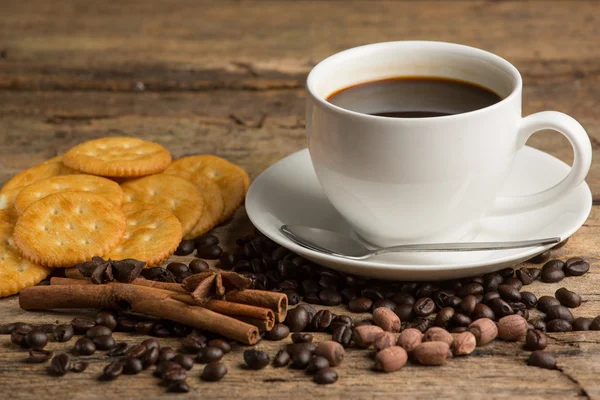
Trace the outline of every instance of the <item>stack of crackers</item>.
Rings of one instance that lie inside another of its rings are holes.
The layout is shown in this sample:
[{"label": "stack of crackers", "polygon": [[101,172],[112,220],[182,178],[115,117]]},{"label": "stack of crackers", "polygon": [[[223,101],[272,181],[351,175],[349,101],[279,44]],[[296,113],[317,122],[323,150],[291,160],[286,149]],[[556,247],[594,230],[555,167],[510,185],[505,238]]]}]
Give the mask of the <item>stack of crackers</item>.
[{"label": "stack of crackers", "polygon": [[147,267],[157,265],[173,254],[182,239],[192,239],[205,233],[221,222],[229,218],[242,203],[250,182],[247,173],[238,166],[213,155],[199,155],[184,157],[173,161],[169,152],[158,144],[128,137],[114,137],[94,140],[77,145],[64,154],[17,174],[0,189],[0,297],[11,295],[46,278],[54,267],[68,267],[89,260],[94,256],[117,260],[131,258],[146,262]]}]

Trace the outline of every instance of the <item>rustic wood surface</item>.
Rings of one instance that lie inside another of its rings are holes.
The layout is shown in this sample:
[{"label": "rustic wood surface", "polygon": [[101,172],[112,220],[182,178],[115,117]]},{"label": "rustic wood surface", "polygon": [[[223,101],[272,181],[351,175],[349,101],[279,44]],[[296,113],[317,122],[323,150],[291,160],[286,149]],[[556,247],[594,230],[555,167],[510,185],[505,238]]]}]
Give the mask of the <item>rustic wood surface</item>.
[{"label": "rustic wood surface", "polygon": [[[277,160],[304,147],[304,78],[313,65],[331,53],[356,45],[389,40],[425,39],[456,42],[483,48],[507,58],[521,70],[524,78],[524,115],[550,108],[568,113],[585,125],[593,144],[594,157],[600,156],[600,1],[398,1],[394,2],[352,1],[168,1],[104,2],[35,0],[26,2],[0,2],[0,183],[25,168],[60,153],[83,140],[104,136],[131,135],[158,141],[177,156],[193,152],[215,153],[240,164],[254,177]],[[600,398],[600,332],[551,334],[550,350],[556,353],[560,370],[550,371],[527,367],[522,343],[495,343],[478,349],[471,357],[454,359],[443,367],[408,366],[393,374],[374,373],[368,352],[351,350],[339,370],[340,382],[326,387],[313,384],[301,371],[267,368],[257,373],[240,368],[242,346],[224,358],[230,372],[221,383],[205,383],[198,378],[202,368],[195,366],[188,379],[193,391],[186,395],[168,395],[149,373],[96,384],[95,379],[107,362],[102,353],[87,358],[92,362],[87,371],[58,378],[49,378],[43,366],[22,363],[25,354],[11,345],[7,336],[0,337],[0,395],[4,398],[164,398],[168,396],[216,398],[370,398],[374,397],[457,398]],[[556,256],[562,258],[581,254],[590,260],[593,269],[583,278],[567,278],[559,284],[535,283],[527,288],[538,295],[552,294],[561,285],[581,293],[586,301],[574,314],[591,317],[600,314],[600,163],[594,162],[587,179],[596,204],[588,221]],[[21,311],[16,297],[0,300],[0,324],[19,320],[34,323],[68,321],[80,312],[32,313]],[[561,135],[549,132],[535,135],[528,143],[570,163],[573,157],[569,144]],[[242,208],[229,223],[215,230],[228,248],[236,237],[253,230]],[[283,344],[264,341],[257,346],[273,355]],[[142,339],[132,334],[116,334],[117,339],[135,343]],[[66,348],[64,344],[51,343],[50,349]],[[177,340],[160,340],[165,344],[177,346]]]}]

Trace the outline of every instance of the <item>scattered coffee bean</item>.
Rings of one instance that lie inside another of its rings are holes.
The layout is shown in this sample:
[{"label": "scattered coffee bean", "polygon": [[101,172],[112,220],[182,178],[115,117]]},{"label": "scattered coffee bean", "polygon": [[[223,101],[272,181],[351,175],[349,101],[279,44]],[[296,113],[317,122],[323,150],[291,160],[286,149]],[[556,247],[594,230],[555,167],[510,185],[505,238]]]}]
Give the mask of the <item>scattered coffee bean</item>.
[{"label": "scattered coffee bean", "polygon": [[[209,265],[206,261],[199,259],[196,258],[189,263],[188,267],[189,269],[192,274],[196,274],[207,271],[210,269]],[[222,268],[225,269],[227,268]]]},{"label": "scattered coffee bean", "polygon": [[522,317],[518,315],[511,315],[501,318],[498,322],[498,336],[502,339],[508,341],[515,341],[519,339],[524,336],[527,332],[527,321]]},{"label": "scattered coffee bean", "polygon": [[199,258],[211,260],[216,260],[220,258],[223,252],[222,248],[220,246],[216,245],[207,245],[203,246],[197,247],[197,255]]},{"label": "scattered coffee bean", "polygon": [[279,368],[287,366],[290,362],[291,360],[291,356],[286,350],[282,349],[277,352],[277,353],[274,358],[272,364],[274,368]]},{"label": "scattered coffee bean", "polygon": [[500,298],[500,296],[498,292],[494,291],[490,292],[487,292],[483,297],[482,302],[486,304],[489,304],[492,300],[496,298]]},{"label": "scattered coffee bean", "polygon": [[556,369],[556,360],[551,353],[540,350],[537,350],[532,352],[527,362],[528,365],[546,369]]},{"label": "scattered coffee bean", "polygon": [[477,343],[475,336],[469,331],[465,331],[456,335],[456,336],[451,344],[453,353],[455,356],[468,355],[472,353],[476,347]]},{"label": "scattered coffee bean", "polygon": [[292,334],[292,339],[293,343],[311,343],[313,340],[313,335],[309,333],[305,333],[297,332]]},{"label": "scattered coffee bean", "polygon": [[208,341],[207,345],[209,346],[216,347],[220,348],[223,352],[225,354],[231,352],[231,344],[228,342],[222,339],[213,339],[209,341]]},{"label": "scattered coffee bean", "polygon": [[319,370],[315,375],[314,379],[315,383],[320,384],[331,384],[335,383],[338,379],[338,376],[336,372],[333,368],[326,368]]},{"label": "scattered coffee bean", "polygon": [[384,307],[389,309],[393,311],[396,308],[397,304],[391,300],[389,299],[384,299],[376,301],[373,305],[373,310],[378,309],[376,308]]},{"label": "scattered coffee bean", "polygon": [[431,321],[427,318],[423,317],[419,317],[415,319],[411,323],[410,327],[415,328],[422,332],[423,334],[431,325]]},{"label": "scattered coffee bean", "polygon": [[300,351],[293,352],[291,358],[291,362],[290,367],[294,369],[306,369],[311,361],[312,355],[311,351],[305,350],[298,350]]},{"label": "scattered coffee bean", "polygon": [[449,332],[442,328],[438,327],[432,327],[427,330],[424,334],[422,340],[423,342],[427,342],[440,341],[447,343],[449,345],[451,345],[453,341],[453,337]]},{"label": "scattered coffee bean", "polygon": [[497,318],[502,318],[502,317],[514,314],[514,311],[510,305],[505,301],[500,298],[495,298],[490,301],[489,305],[492,310]]},{"label": "scattered coffee bean", "polygon": [[58,342],[66,342],[70,340],[74,335],[74,329],[72,325],[70,324],[60,324],[62,325],[57,325],[54,330],[53,335],[54,340]]},{"label": "scattered coffee bean", "polygon": [[89,329],[95,326],[96,325],[95,321],[89,318],[81,317],[76,317],[71,321],[71,325],[72,325],[75,332],[79,334],[83,334]]},{"label": "scattered coffee bean", "polygon": [[114,331],[125,332],[134,332],[135,328],[136,322],[128,319],[123,318],[118,320],[117,326]]},{"label": "scattered coffee bean", "polygon": [[467,326],[471,324],[472,320],[470,317],[464,314],[460,313],[455,313],[451,319],[451,323],[457,326]]},{"label": "scattered coffee bean", "polygon": [[113,380],[115,379],[123,373],[123,364],[120,362],[116,361],[109,364],[103,369],[103,373],[102,378],[106,380]]},{"label": "scattered coffee bean", "polygon": [[476,305],[477,305],[477,299],[475,295],[467,295],[459,304],[457,308],[457,311],[467,315],[471,314],[474,310]]},{"label": "scattered coffee bean", "polygon": [[488,318],[493,320],[495,319],[495,315],[492,309],[488,306],[482,303],[476,305],[473,311],[470,316],[472,320],[475,320],[483,318]]},{"label": "scattered coffee bean", "polygon": [[436,316],[435,323],[437,326],[443,327],[443,328],[447,326],[452,318],[454,316],[455,312],[454,308],[448,307],[444,307],[446,308],[443,308],[438,312]]},{"label": "scattered coffee bean", "polygon": [[407,353],[411,353],[416,347],[422,343],[423,333],[416,329],[412,328],[407,328],[402,331],[398,337],[396,345],[402,347]]},{"label": "scattered coffee bean", "polygon": [[547,332],[565,332],[572,331],[573,329],[571,324],[569,321],[561,319],[555,319],[548,321],[546,325]]},{"label": "scattered coffee bean", "polygon": [[536,320],[532,321],[533,328],[539,330],[543,332],[546,332],[546,323],[541,319]]},{"label": "scattered coffee bean", "polygon": [[175,357],[170,360],[171,361],[177,364],[178,364],[186,370],[191,370],[194,364],[194,360],[192,356],[183,354],[177,354]]},{"label": "scattered coffee bean", "polygon": [[450,348],[448,344],[444,342],[423,342],[413,349],[412,353],[415,360],[419,363],[423,365],[440,365],[444,364],[449,356],[451,356]]},{"label": "scattered coffee bean", "polygon": [[181,341],[181,345],[184,350],[189,353],[194,354],[198,353],[200,350],[206,346],[206,344],[202,338],[193,335],[189,335]]},{"label": "scattered coffee bean", "polygon": [[304,330],[307,326],[310,321],[309,319],[310,317],[308,311],[303,307],[298,306],[290,310],[289,310],[286,318],[286,322],[291,332],[300,332]]},{"label": "scattered coffee bean", "polygon": [[145,335],[149,335],[153,330],[154,326],[154,322],[150,321],[140,321],[142,322],[137,322],[135,325],[135,332]]},{"label": "scattered coffee bean", "polygon": [[137,358],[131,357],[127,357],[122,360],[123,368],[123,374],[132,375],[138,374],[139,373],[143,370],[143,366],[141,360]]},{"label": "scattered coffee bean", "polygon": [[210,245],[214,245],[219,244],[219,240],[218,237],[212,234],[205,234],[203,235],[198,237],[194,239],[195,245],[198,247]]},{"label": "scattered coffee bean", "polygon": [[92,340],[98,350],[109,350],[115,345],[115,341],[113,337],[109,335],[106,335],[102,336],[98,336],[93,338]]},{"label": "scattered coffee bean", "polygon": [[271,330],[266,336],[267,339],[277,341],[282,340],[289,336],[290,332],[290,330],[287,325],[281,324],[275,324]]},{"label": "scattered coffee bean", "polygon": [[373,346],[376,352],[378,352],[386,348],[396,345],[397,339],[395,334],[391,332],[384,332],[377,335],[373,343]]},{"label": "scattered coffee bean", "polygon": [[576,318],[572,324],[572,327],[574,331],[585,331],[590,330],[590,328],[592,321],[590,318],[580,317]]},{"label": "scattered coffee bean", "polygon": [[349,347],[352,340],[352,328],[346,325],[342,325],[337,327],[332,334],[332,340],[333,340],[339,343],[344,347]]},{"label": "scattered coffee bean", "polygon": [[567,307],[561,305],[558,305],[547,308],[549,309],[546,312],[546,322],[555,319],[562,319],[572,323],[574,320],[573,314],[571,312]]},{"label": "scattered coffee bean", "polygon": [[23,348],[28,348],[27,337],[28,332],[24,332],[20,330],[16,330],[11,333],[11,342],[16,345]]},{"label": "scattered coffee bean", "polygon": [[363,325],[361,326],[356,326],[353,331],[352,339],[357,346],[362,348],[366,348],[370,347],[373,343],[377,335],[385,331],[381,328],[374,325]]},{"label": "scattered coffee bean", "polygon": [[321,301],[322,304],[328,306],[336,306],[342,303],[342,297],[340,293],[335,290],[331,289],[324,289],[319,293],[319,297]]},{"label": "scattered coffee bean", "polygon": [[314,331],[319,331],[321,332],[326,331],[333,320],[334,316],[329,310],[319,310],[312,319],[310,326]]},{"label": "scattered coffee bean", "polygon": [[344,359],[345,351],[342,345],[335,341],[329,340],[319,342],[316,348],[314,354],[325,358],[328,360],[330,366],[336,366],[340,364]]},{"label": "scattered coffee bean", "polygon": [[415,299],[411,294],[403,292],[398,292],[400,293],[396,293],[392,298],[392,301],[398,305],[403,304],[413,305],[415,301]]},{"label": "scattered coffee bean", "polygon": [[92,340],[88,338],[84,337],[82,337],[75,342],[74,348],[74,352],[79,355],[83,355],[85,356],[94,354],[96,350],[96,346]]},{"label": "scattered coffee bean", "polygon": [[528,285],[534,282],[535,280],[534,275],[533,277],[532,270],[534,269],[526,268],[522,268],[516,271],[516,277],[521,281],[523,285]]},{"label": "scattered coffee bean", "polygon": [[563,287],[555,291],[555,298],[564,306],[571,308],[575,308],[581,306],[582,299],[580,295],[567,289]]},{"label": "scattered coffee bean", "polygon": [[222,359],[224,352],[218,347],[209,346],[202,349],[198,352],[196,357],[196,361],[203,364],[218,361]]},{"label": "scattered coffee bean", "polygon": [[76,361],[71,367],[71,371],[76,373],[80,373],[85,371],[87,369],[88,365],[88,363],[83,361]]},{"label": "scattered coffee bean", "polygon": [[591,330],[600,330],[600,316],[596,316],[592,321],[589,328]]},{"label": "scattered coffee bean", "polygon": [[167,368],[162,375],[162,379],[168,384],[175,382],[181,381],[185,381],[187,377],[187,370],[180,367],[175,367]]},{"label": "scattered coffee bean", "polygon": [[306,373],[313,374],[317,372],[322,369],[331,367],[330,366],[330,364],[327,358],[319,356],[313,356],[308,365],[306,369]]},{"label": "scattered coffee bean", "polygon": [[394,311],[401,321],[410,321],[414,318],[413,305],[409,304],[401,304],[396,307]]},{"label": "scattered coffee bean", "polygon": [[546,262],[550,259],[551,255],[551,254],[550,250],[547,250],[528,260],[528,262],[534,263],[537,264],[541,264]]},{"label": "scattered coffee bean", "polygon": [[498,328],[494,321],[490,319],[486,318],[476,320],[469,325],[468,330],[470,332],[475,336],[477,345],[480,346],[487,344],[494,340],[498,335]]},{"label": "scattered coffee bean", "polygon": [[145,268],[141,271],[141,275],[145,278],[149,280],[163,282],[171,283],[175,283],[175,278],[171,272],[164,268],[160,267],[152,267],[150,268]]},{"label": "scattered coffee bean", "polygon": [[511,277],[509,278],[504,280],[503,284],[510,285],[508,286],[512,286],[516,289],[519,290],[522,288],[523,284],[520,279],[519,279],[515,277]]},{"label": "scattered coffee bean", "polygon": [[50,369],[53,375],[61,376],[65,375],[69,371],[71,363],[71,357],[66,353],[62,353],[52,358]]},{"label": "scattered coffee bean", "polygon": [[526,339],[525,344],[526,349],[533,351],[538,350],[542,350],[546,348],[548,343],[547,344],[547,339],[546,335],[542,332],[538,330],[529,330],[526,335]]},{"label": "scattered coffee bean", "polygon": [[263,351],[253,349],[249,349],[244,351],[243,356],[245,362],[248,368],[256,370],[261,369],[265,367],[270,363],[270,359],[267,353]]},{"label": "scattered coffee bean", "polygon": [[35,349],[43,349],[48,342],[48,338],[47,334],[38,330],[32,330],[26,334],[26,342],[29,347]]},{"label": "scattered coffee bean", "polygon": [[117,319],[115,313],[111,311],[101,311],[97,313],[95,321],[97,325],[102,325],[107,327],[112,330],[116,329],[117,323]]},{"label": "scattered coffee bean", "polygon": [[25,361],[29,363],[43,363],[47,361],[53,357],[54,353],[51,351],[39,349],[30,349],[29,352],[29,356]]},{"label": "scattered coffee bean", "polygon": [[579,257],[574,257],[576,258],[571,258],[566,261],[564,268],[565,274],[568,276],[581,276],[588,272],[590,267],[589,263]]},{"label": "scattered coffee bean", "polygon": [[538,299],[537,305],[537,309],[544,313],[547,313],[549,308],[553,306],[560,305],[560,302],[555,298],[551,296],[543,296]]},{"label": "scattered coffee bean", "polygon": [[380,307],[373,311],[373,319],[376,325],[383,329],[384,331],[393,332],[399,332],[401,327],[401,320],[393,311],[388,308],[384,307]]},{"label": "scattered coffee bean", "polygon": [[205,381],[218,381],[222,379],[226,375],[228,371],[226,367],[223,363],[219,362],[214,362],[206,365],[201,375],[201,379]]},{"label": "scattered coffee bean", "polygon": [[153,373],[153,375],[159,378],[164,378],[167,372],[172,369],[182,370],[185,371],[180,365],[171,361],[161,361],[157,366]]},{"label": "scattered coffee bean", "polygon": [[536,306],[537,302],[538,301],[536,296],[532,293],[530,292],[524,291],[522,292],[521,293],[521,302],[528,308],[532,308]]},{"label": "scattered coffee bean", "polygon": [[546,268],[546,266],[553,262],[559,260],[554,260],[545,264],[545,266],[542,268],[541,277],[542,282],[549,283],[553,283],[561,281],[565,277],[565,273],[563,272],[562,267],[557,267],[552,263],[550,268]]},{"label": "scattered coffee bean", "polygon": [[99,325],[98,325],[91,328],[86,331],[86,337],[93,339],[94,337],[101,336],[107,336],[112,335],[112,330],[105,326]]},{"label": "scattered coffee bean", "polygon": [[161,347],[159,351],[159,355],[158,362],[169,361],[173,359],[177,354],[171,347]]},{"label": "scattered coffee bean", "polygon": [[175,254],[181,256],[185,256],[190,254],[194,252],[195,248],[195,244],[193,240],[182,240],[177,248],[175,252]]},{"label": "scattered coffee bean", "polygon": [[425,317],[435,312],[436,308],[435,302],[430,298],[419,298],[413,305],[413,310],[414,314],[420,317]]},{"label": "scattered coffee bean", "polygon": [[373,302],[371,299],[364,297],[359,297],[352,300],[348,303],[348,310],[355,313],[361,313],[368,312],[370,311],[373,304]]},{"label": "scattered coffee bean", "polygon": [[504,284],[498,286],[498,290],[497,290],[500,295],[500,297],[504,300],[508,302],[519,302],[521,299],[521,294],[518,289],[513,286]]},{"label": "scattered coffee bean", "polygon": [[152,347],[148,349],[148,350],[141,358],[143,369],[146,369],[153,365],[157,363],[159,356],[159,348],[157,347]]},{"label": "scattered coffee bean", "polygon": [[190,386],[184,381],[173,381],[168,384],[167,388],[167,392],[174,393],[188,393],[190,390]]}]

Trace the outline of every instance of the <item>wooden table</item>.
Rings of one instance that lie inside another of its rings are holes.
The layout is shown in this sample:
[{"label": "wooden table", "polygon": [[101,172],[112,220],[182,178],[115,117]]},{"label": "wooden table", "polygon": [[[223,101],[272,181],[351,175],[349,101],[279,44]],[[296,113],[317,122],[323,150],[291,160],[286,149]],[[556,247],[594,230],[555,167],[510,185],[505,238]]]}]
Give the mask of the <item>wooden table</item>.
[{"label": "wooden table", "polygon": [[[38,1],[4,2],[0,7],[0,183],[25,168],[49,158],[82,141],[103,136],[130,135],[158,141],[178,157],[190,152],[213,153],[239,163],[254,177],[277,160],[304,147],[304,78],[313,65],[331,53],[361,44],[392,40],[423,39],[457,42],[486,49],[507,58],[524,74],[524,115],[549,108],[566,112],[584,124],[592,141],[595,157],[600,157],[600,1],[401,1],[393,2],[311,1],[144,1],[134,2]],[[560,370],[548,371],[525,366],[527,354],[520,343],[495,343],[479,349],[470,357],[454,359],[444,367],[409,366],[392,375],[371,372],[372,363],[366,351],[349,351],[340,371],[338,384],[318,387],[302,372],[270,368],[254,373],[240,368],[242,346],[224,358],[230,372],[220,384],[199,381],[200,367],[194,367],[188,380],[193,390],[179,398],[296,398],[300,397],[345,398],[399,397],[436,398],[526,397],[539,398],[600,398],[600,332],[552,334],[549,349],[557,355]],[[107,361],[102,355],[92,356],[88,371],[56,379],[48,377],[43,367],[20,363],[25,354],[0,337],[0,393],[3,398],[166,398],[165,391],[148,372],[97,385],[94,380]],[[587,222],[555,256],[562,258],[581,254],[591,261],[592,269],[584,278],[569,278],[558,284],[535,283],[527,288],[538,295],[552,294],[561,285],[583,294],[585,301],[575,315],[592,317],[600,314],[600,163],[595,162],[587,180],[593,192],[595,206]],[[18,320],[38,323],[70,320],[76,313],[22,313],[14,297],[0,301],[0,324]],[[563,137],[554,133],[536,134],[528,143],[570,163],[572,159],[571,148]],[[252,229],[242,208],[231,222],[215,230],[228,248],[235,237]],[[273,355],[282,344],[263,341],[257,346]],[[137,343],[141,338],[118,333],[118,339]],[[177,340],[164,340],[164,344],[177,345]]]}]

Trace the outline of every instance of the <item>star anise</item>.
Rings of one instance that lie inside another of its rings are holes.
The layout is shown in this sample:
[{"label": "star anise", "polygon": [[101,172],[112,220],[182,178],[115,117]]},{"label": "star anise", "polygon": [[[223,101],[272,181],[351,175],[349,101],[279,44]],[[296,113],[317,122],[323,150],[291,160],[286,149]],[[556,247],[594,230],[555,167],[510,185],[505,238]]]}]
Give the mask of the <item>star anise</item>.
[{"label": "star anise", "polygon": [[213,298],[222,298],[228,293],[249,288],[252,284],[252,280],[232,271],[208,271],[193,275],[183,280],[182,284],[183,288],[190,292],[195,301],[201,304]]},{"label": "star anise", "polygon": [[94,257],[90,260],[75,266],[84,277],[90,277],[92,282],[96,284],[101,284],[111,282],[115,280],[119,282],[126,283],[130,282],[137,278],[145,264],[145,262],[133,259],[115,260],[105,260],[100,257]]}]

